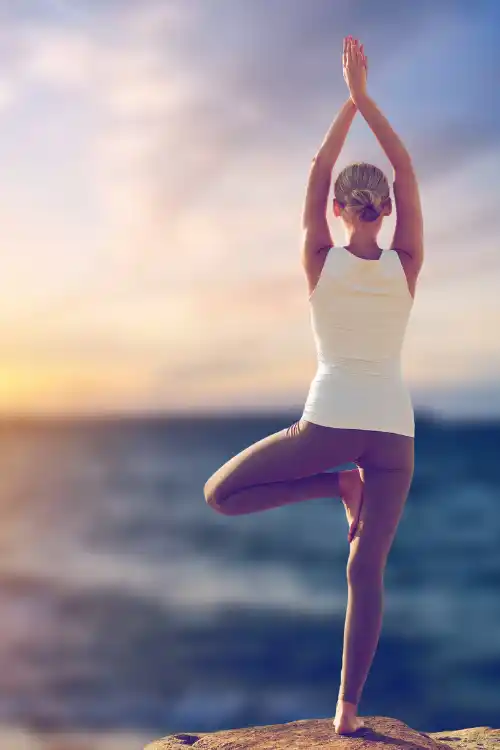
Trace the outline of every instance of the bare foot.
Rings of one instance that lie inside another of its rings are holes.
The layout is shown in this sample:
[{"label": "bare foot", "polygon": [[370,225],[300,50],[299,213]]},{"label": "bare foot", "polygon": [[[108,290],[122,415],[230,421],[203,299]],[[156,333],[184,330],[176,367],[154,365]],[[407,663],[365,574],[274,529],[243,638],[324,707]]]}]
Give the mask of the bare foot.
[{"label": "bare foot", "polygon": [[337,703],[336,714],[334,720],[334,729],[337,734],[350,734],[354,733],[360,728],[364,727],[364,722],[362,718],[356,715],[357,709],[357,705],[340,700]]},{"label": "bare foot", "polygon": [[363,482],[358,469],[343,471],[339,473],[339,486],[341,493],[342,501],[346,510],[347,519],[349,526],[348,538],[349,544],[362,531],[362,522],[358,522],[361,510],[363,497]]}]

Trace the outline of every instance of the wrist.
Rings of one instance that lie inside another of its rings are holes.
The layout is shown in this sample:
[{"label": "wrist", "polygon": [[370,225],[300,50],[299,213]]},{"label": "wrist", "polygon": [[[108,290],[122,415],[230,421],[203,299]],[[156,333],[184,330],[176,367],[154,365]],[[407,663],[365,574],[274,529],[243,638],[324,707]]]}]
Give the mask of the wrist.
[{"label": "wrist", "polygon": [[356,107],[359,108],[362,104],[368,100],[369,96],[366,90],[359,92],[351,92],[351,99]]}]

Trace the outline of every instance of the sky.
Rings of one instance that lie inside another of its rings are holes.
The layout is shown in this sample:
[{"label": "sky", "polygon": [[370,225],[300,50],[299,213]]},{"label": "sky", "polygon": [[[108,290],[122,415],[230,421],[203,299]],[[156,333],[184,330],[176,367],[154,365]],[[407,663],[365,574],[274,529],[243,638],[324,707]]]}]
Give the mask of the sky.
[{"label": "sky", "polygon": [[[403,350],[403,371],[416,407],[451,416],[500,416],[500,178],[500,50],[497,39],[500,5],[494,0],[461,1],[333,0],[140,0],[0,0],[0,400],[0,413],[73,414],[302,408],[316,365],[304,272],[300,259],[301,215],[310,163],[348,94],[341,67],[342,38],[350,33],[361,40],[369,61],[368,90],[409,149],[419,180],[424,217],[425,259]],[[369,127],[358,112],[332,177],[351,161],[370,160],[391,176],[391,167]],[[329,224],[336,245],[348,241],[330,206]],[[378,239],[381,248],[390,245],[395,214],[386,219]]]}]

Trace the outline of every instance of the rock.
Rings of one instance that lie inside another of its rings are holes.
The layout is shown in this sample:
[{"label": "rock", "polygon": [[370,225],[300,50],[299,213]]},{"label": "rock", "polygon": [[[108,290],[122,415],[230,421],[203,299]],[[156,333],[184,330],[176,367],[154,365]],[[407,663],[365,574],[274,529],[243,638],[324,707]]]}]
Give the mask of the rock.
[{"label": "rock", "polygon": [[429,735],[437,741],[443,743],[456,750],[500,750],[500,729],[484,726],[480,727],[470,728],[460,730],[436,732]]},{"label": "rock", "polygon": [[148,744],[143,750],[185,750],[190,747],[201,750],[285,750],[346,749],[355,747],[359,750],[431,750],[491,750],[500,750],[500,729],[485,727],[433,733],[418,732],[397,719],[377,716],[372,717],[362,716],[366,725],[352,735],[337,735],[333,727],[333,718],[301,720],[289,723],[225,730],[210,733],[188,732],[170,735]]}]

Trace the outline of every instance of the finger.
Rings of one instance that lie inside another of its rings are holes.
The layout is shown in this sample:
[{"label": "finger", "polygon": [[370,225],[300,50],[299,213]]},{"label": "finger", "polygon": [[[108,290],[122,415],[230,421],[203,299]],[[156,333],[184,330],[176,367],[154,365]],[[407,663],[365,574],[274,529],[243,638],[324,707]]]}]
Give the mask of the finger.
[{"label": "finger", "polygon": [[348,61],[352,61],[354,56],[353,51],[353,47],[352,38],[350,38],[348,46]]},{"label": "finger", "polygon": [[359,58],[359,50],[357,42],[357,40],[353,40],[352,48],[353,52],[353,59],[357,61]]},{"label": "finger", "polygon": [[363,47],[362,50],[362,57],[366,70],[367,68],[367,57],[365,53]]},{"label": "finger", "polygon": [[364,50],[364,45],[362,45],[361,44],[360,49],[361,58],[366,68],[367,66],[367,57]]}]

